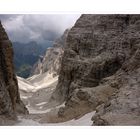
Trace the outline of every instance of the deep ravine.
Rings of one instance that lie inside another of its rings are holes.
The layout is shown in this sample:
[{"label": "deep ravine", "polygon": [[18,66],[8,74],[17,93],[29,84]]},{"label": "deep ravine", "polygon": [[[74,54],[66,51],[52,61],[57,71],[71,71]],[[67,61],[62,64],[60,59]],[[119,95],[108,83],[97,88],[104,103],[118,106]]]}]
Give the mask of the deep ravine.
[{"label": "deep ravine", "polygon": [[[0,122],[2,125],[6,122],[5,118],[18,119],[17,125],[32,124],[36,125],[69,124],[77,123],[85,125],[92,121],[91,125],[140,125],[140,55],[140,15],[122,15],[116,14],[105,15],[83,14],[76,22],[72,28],[64,33],[61,38],[56,41],[53,47],[48,49],[44,57],[33,68],[32,77],[25,79],[18,77],[18,82],[15,75],[13,63],[13,52],[12,45],[5,32],[5,31],[0,23],[0,103]],[[27,107],[29,111],[29,115],[27,109]]]},{"label": "deep ravine", "polygon": [[[51,98],[51,95],[55,88],[57,83],[58,78],[52,78],[48,77],[48,83],[46,81],[46,85],[42,85],[45,87],[42,89],[41,85],[37,85],[37,83],[32,84],[29,82],[31,78],[28,80],[18,77],[19,88],[20,90],[21,98],[29,111],[29,115],[20,115],[18,116],[18,120],[15,126],[68,126],[74,125],[79,126],[88,126],[92,125],[91,117],[93,116],[95,112],[93,112],[86,114],[83,116],[79,118],[64,122],[50,123],[47,122],[47,119],[49,112],[54,113],[55,116],[60,108],[65,106],[65,102],[59,105],[55,103],[49,103],[49,99]],[[48,84],[50,83],[49,78],[52,80],[51,84]],[[34,78],[34,79],[40,75],[37,76],[31,77]]]}]

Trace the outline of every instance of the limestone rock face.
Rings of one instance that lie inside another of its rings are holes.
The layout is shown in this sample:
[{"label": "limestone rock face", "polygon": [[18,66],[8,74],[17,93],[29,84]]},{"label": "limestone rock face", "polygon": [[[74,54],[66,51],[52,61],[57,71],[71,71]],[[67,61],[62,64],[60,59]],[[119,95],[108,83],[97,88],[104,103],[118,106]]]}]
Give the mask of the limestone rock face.
[{"label": "limestone rock face", "polygon": [[45,56],[40,58],[36,64],[34,66],[32,71],[32,75],[38,74],[42,74],[46,72],[51,73],[49,74],[53,74],[54,77],[59,74],[61,62],[62,56],[64,51],[63,51],[65,44],[67,36],[69,30],[67,29],[61,37],[54,42],[53,47],[47,49]]},{"label": "limestone rock face", "polygon": [[96,109],[96,115],[92,119],[94,125],[140,125],[140,78],[139,79],[140,71],[140,15],[92,15],[82,15],[77,21],[73,28],[69,31],[63,55],[58,84],[54,93],[53,94],[52,99],[57,100],[62,102],[65,101],[65,107],[61,108],[58,113],[60,117],[64,117],[67,120],[81,115]]},{"label": "limestone rock face", "polygon": [[0,115],[15,116],[16,113],[26,113],[28,112],[24,105],[20,99],[19,93],[18,90],[18,85],[15,73],[14,74],[13,57],[13,50],[11,41],[9,40],[7,35],[0,22]]}]

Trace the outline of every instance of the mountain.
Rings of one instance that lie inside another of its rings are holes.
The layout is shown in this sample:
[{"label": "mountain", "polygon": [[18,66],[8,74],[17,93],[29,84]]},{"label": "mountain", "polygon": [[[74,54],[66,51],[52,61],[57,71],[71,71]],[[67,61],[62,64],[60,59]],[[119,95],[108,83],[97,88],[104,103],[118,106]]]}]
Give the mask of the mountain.
[{"label": "mountain", "polygon": [[[86,121],[92,120],[92,125],[140,125],[140,117],[139,119],[140,111],[140,67],[140,15],[102,15],[82,14],[73,27],[69,30],[64,38],[63,37],[57,40],[54,46],[50,49],[48,49],[44,57],[40,57],[40,59],[32,71],[33,76],[28,78],[29,79],[18,78],[18,82],[20,89],[21,97],[29,110],[30,114],[25,117],[23,115],[20,119],[22,124],[32,121],[38,125],[46,125],[59,123],[58,125],[71,124],[68,122],[76,122],[76,120],[82,120],[84,116],[88,115]],[[91,122],[87,124],[91,125]]]},{"label": "mountain", "polygon": [[66,30],[62,36],[56,40],[51,48],[48,48],[44,57],[40,57],[39,61],[35,64],[32,70],[32,76],[28,78],[25,79],[20,77],[16,77],[18,78],[18,82],[21,98],[24,103],[27,107],[30,113],[27,117],[26,115],[26,119],[30,118],[34,119],[34,117],[31,115],[35,114],[35,119],[37,118],[38,119],[34,121],[37,121],[38,123],[38,120],[43,121],[47,122],[46,121],[48,117],[45,115],[44,117],[43,113],[53,112],[55,115],[56,113],[59,109],[61,107],[65,104],[63,102],[61,106],[58,102],[51,102],[50,99],[54,90],[56,87],[58,81],[58,77],[61,65],[61,62],[67,37],[69,30]]},{"label": "mountain", "polygon": [[21,113],[25,114],[29,112],[27,110],[26,108],[22,102],[19,95],[17,79],[14,71],[13,56],[13,51],[12,44],[0,22],[0,125],[4,125],[10,123],[9,120],[16,120],[17,114],[17,113]]},{"label": "mountain", "polygon": [[65,102],[65,106],[60,108],[58,114],[57,118],[50,117],[52,122],[63,120],[64,121],[79,117],[91,111],[96,110],[96,112],[92,119],[93,121],[93,125],[140,125],[140,117],[139,119],[140,111],[140,66],[140,15],[96,15],[89,14],[81,16],[69,32],[67,38],[65,46],[60,70],[58,83],[54,93],[53,92],[52,100],[56,100],[59,102]]},{"label": "mountain", "polygon": [[50,42],[46,43],[46,46],[44,45],[37,44],[37,43],[33,41],[28,43],[27,43],[13,42],[14,54],[14,62],[17,75],[21,77],[27,78],[30,74],[32,67],[38,60],[41,57],[45,54],[47,48],[52,46],[52,42]]},{"label": "mountain", "polygon": [[55,41],[54,42],[52,47],[47,49],[46,54],[45,53],[44,57],[40,57],[38,61],[33,67],[31,73],[31,75],[39,74],[43,74],[43,73],[47,72],[51,74],[53,74],[53,76],[57,76],[59,74],[61,62],[62,56],[64,51],[63,51],[65,46],[66,40],[69,30],[67,29],[62,36]]}]

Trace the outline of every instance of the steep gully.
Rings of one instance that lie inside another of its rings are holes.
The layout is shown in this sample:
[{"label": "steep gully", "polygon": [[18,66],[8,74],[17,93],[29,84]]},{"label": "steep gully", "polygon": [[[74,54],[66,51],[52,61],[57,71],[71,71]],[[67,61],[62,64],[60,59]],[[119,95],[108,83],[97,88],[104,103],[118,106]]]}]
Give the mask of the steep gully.
[{"label": "steep gully", "polygon": [[72,119],[68,121],[63,122],[59,122],[59,121],[56,123],[52,122],[52,123],[48,121],[49,114],[56,116],[60,108],[65,106],[65,102],[61,104],[52,102],[51,104],[50,100],[51,96],[54,91],[54,90],[56,87],[58,79],[58,76],[49,78],[46,79],[51,81],[49,83],[47,80],[46,85],[41,86],[36,83],[32,83],[29,81],[33,78],[35,79],[40,75],[36,75],[26,80],[22,78],[18,77],[18,81],[20,90],[21,98],[24,103],[29,111],[29,114],[27,115],[19,115],[18,117],[18,121],[13,125],[20,126],[64,126],[71,126],[69,125],[76,126],[87,126],[92,125],[92,121],[91,119],[94,114],[94,112],[88,113],[85,115],[81,117],[76,119]]},{"label": "steep gully", "polygon": [[65,102],[56,102],[51,100],[52,93],[53,93],[55,89],[58,82],[58,77],[60,69],[61,64],[62,56],[64,52],[64,49],[67,36],[69,30],[66,30],[62,36],[62,37],[56,40],[52,48],[47,49],[45,56],[36,63],[33,68],[31,76],[27,79],[22,78],[18,76],[18,82],[21,98],[24,103],[28,109],[29,111],[29,115],[22,115],[18,116],[18,118],[19,122],[15,124],[18,125],[67,125],[92,125],[91,117],[93,116],[94,112],[87,114],[81,118],[77,119],[78,120],[72,119],[68,121],[64,122],[55,121],[58,123],[52,123],[49,121],[50,115],[51,113],[51,116],[57,116],[58,112],[60,108],[65,106]]},{"label": "steep gully", "polygon": [[[72,123],[73,119],[77,119],[77,123],[82,120],[87,123],[87,118],[92,117],[93,125],[140,125],[140,83],[140,15],[88,15],[82,15],[68,33],[64,43],[61,39],[57,41],[64,47],[59,48],[57,44],[55,47],[48,50],[44,59],[38,62],[34,71],[33,69],[34,76],[26,80],[19,78],[18,77],[21,96],[23,101],[32,114],[19,116],[19,120],[22,121],[16,124],[23,125],[22,120],[26,123],[34,121],[38,124],[54,124],[62,122]],[[8,99],[8,107],[4,106],[5,111],[12,112],[11,109],[15,102],[11,103],[9,97],[11,89],[2,87],[6,86],[1,84],[1,89],[7,89],[7,91],[2,92],[8,98],[3,98],[1,104],[5,106],[5,100]],[[17,79],[11,75],[10,76],[11,67],[6,69],[9,76],[1,74],[3,80],[5,84],[9,84],[6,81],[7,78]],[[6,59],[7,66],[10,66],[10,61]],[[18,99],[21,101],[18,93]],[[1,56],[1,60],[3,60],[3,56]],[[4,67],[1,62],[2,69]],[[95,115],[93,115],[95,110],[96,110]],[[38,112],[38,115],[33,113]],[[8,54],[7,58],[10,58]]]}]

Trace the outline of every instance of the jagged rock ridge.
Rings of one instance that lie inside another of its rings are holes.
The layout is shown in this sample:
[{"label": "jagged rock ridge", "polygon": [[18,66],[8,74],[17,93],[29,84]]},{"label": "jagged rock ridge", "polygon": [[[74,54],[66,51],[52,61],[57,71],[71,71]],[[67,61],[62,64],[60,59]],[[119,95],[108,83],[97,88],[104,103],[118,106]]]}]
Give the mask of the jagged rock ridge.
[{"label": "jagged rock ridge", "polygon": [[140,111],[139,109],[140,107],[139,101],[140,97],[140,77],[139,79],[140,71],[140,15],[82,15],[78,20],[72,29],[69,31],[63,56],[58,84],[54,93],[51,99],[57,100],[62,102],[65,101],[65,107],[61,108],[58,113],[58,117],[63,118],[63,120],[68,120],[86,113],[96,109],[96,113],[93,118],[94,125],[140,125],[140,117],[139,119]]},{"label": "jagged rock ridge", "polygon": [[[5,116],[9,117],[16,118],[16,113],[28,113],[28,112],[24,105],[20,99],[20,96],[18,90],[18,85],[15,73],[14,74],[13,57],[13,50],[11,41],[9,40],[7,35],[5,31],[0,22],[0,117]],[[4,121],[0,119],[0,124],[4,123]]]},{"label": "jagged rock ridge", "polygon": [[65,46],[67,35],[69,30],[67,29],[61,37],[54,42],[53,47],[48,48],[44,57],[40,57],[40,58],[36,64],[34,66],[32,70],[31,75],[39,74],[43,74],[43,73],[47,72],[51,74],[53,74],[54,77],[58,75],[60,70],[61,61],[62,57],[64,51],[63,51]]}]

